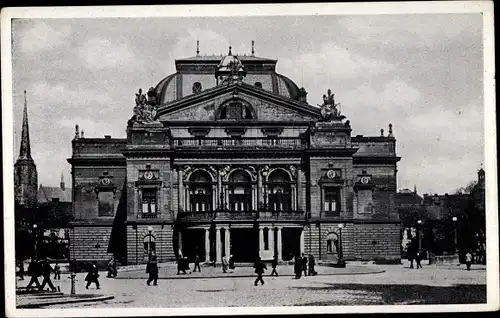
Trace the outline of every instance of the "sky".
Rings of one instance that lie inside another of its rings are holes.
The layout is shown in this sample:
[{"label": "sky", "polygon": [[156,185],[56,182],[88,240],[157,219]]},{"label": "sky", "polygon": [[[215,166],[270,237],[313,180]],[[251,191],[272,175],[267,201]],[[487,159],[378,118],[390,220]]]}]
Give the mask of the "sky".
[{"label": "sky", "polygon": [[67,161],[70,156],[75,123],[85,132],[85,137],[125,137],[126,122],[132,116],[135,94],[139,88],[146,90],[176,70],[174,60],[196,55],[196,40],[200,41],[200,54],[227,54],[229,44],[235,54],[250,54],[251,41],[255,39],[255,56],[278,59],[277,70],[308,90],[308,102],[313,105],[320,104],[327,89],[331,89],[353,129],[352,135],[379,136],[382,127],[387,135],[389,122],[393,124],[393,133],[397,141],[397,155],[403,157],[398,164],[398,189],[417,187],[419,193],[449,193],[477,179],[477,171],[484,162],[483,43],[481,13],[461,14],[345,15],[239,17],[66,19],[17,19],[12,21],[12,47],[14,160],[18,157],[24,96],[22,91],[27,90],[27,96],[32,154],[37,166],[39,184],[57,186],[63,171],[66,184],[71,184],[70,165]]}]

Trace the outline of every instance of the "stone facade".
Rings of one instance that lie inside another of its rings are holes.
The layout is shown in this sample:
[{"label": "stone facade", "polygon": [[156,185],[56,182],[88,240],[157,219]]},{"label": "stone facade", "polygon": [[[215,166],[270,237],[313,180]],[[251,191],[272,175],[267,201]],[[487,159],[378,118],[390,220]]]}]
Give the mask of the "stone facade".
[{"label": "stone facade", "polygon": [[[142,105],[138,94],[136,115],[128,122],[126,140],[108,137],[87,139],[75,134],[72,159],[74,211],[75,219],[72,232],[72,255],[86,259],[104,259],[114,254],[129,264],[146,263],[150,254],[156,254],[161,262],[176,260],[181,254],[192,260],[197,254],[203,261],[220,262],[222,257],[232,255],[238,262],[252,262],[257,257],[287,261],[302,253],[313,254],[317,259],[336,262],[341,254],[345,260],[400,261],[400,226],[395,204],[397,161],[392,126],[388,136],[373,137],[351,136],[351,124],[339,113],[325,119],[325,108],[336,108],[334,102],[326,99],[321,109],[305,102],[306,92],[287,78],[275,72],[276,61],[256,57],[240,59],[229,55],[214,62],[206,57],[197,57],[176,61],[177,73],[162,80],[151,92],[158,95],[158,103],[147,101],[155,110],[154,120],[138,121]],[[201,83],[201,91],[190,91],[195,82]],[[103,249],[106,239],[110,243]]]}]

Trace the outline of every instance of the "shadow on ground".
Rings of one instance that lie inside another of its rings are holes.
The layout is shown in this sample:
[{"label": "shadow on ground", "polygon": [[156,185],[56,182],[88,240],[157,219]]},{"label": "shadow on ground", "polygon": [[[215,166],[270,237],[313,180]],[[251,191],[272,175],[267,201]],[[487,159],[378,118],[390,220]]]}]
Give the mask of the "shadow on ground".
[{"label": "shadow on ground", "polygon": [[[309,290],[313,293],[322,291],[326,292],[340,290],[372,294],[376,293],[381,299],[380,304],[396,305],[399,304],[403,305],[412,304],[457,304],[486,303],[486,285],[472,285],[464,284],[448,286],[407,285],[380,285],[358,284],[328,284],[332,286],[320,287],[292,287],[295,289]],[[352,305],[352,303],[330,301],[326,302],[312,302],[297,304],[295,306],[320,306],[343,305]]]}]

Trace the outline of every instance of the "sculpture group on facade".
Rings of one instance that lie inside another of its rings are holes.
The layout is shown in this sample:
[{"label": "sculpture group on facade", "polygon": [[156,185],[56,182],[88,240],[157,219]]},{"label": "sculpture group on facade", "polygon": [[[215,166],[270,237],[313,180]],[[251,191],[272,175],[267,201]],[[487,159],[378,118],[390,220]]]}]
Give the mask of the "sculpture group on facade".
[{"label": "sculpture group on facade", "polygon": [[340,114],[340,103],[335,103],[334,94],[332,94],[331,89],[328,88],[327,95],[323,95],[323,105],[318,105],[320,108],[321,117],[321,121],[327,122],[336,121],[341,121],[346,117]]},{"label": "sculpture group on facade", "polygon": [[139,89],[135,99],[136,105],[133,111],[134,115],[132,119],[133,121],[141,123],[151,123],[156,121],[157,107],[158,101],[157,94],[154,88],[152,86],[148,91],[147,95],[142,93],[142,89]]}]

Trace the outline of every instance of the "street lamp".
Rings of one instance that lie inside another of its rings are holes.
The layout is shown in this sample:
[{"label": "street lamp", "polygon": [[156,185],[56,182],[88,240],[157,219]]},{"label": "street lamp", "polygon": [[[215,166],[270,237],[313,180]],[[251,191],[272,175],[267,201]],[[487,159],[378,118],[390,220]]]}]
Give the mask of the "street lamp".
[{"label": "street lamp", "polygon": [[457,254],[457,225],[456,227],[457,221],[457,217],[453,216],[455,217],[452,217],[453,224],[454,228],[454,254]]},{"label": "street lamp", "polygon": [[417,231],[418,241],[418,252],[421,252],[422,247],[421,244],[421,233],[420,233],[421,231],[422,221],[420,220],[417,221],[418,227]]},{"label": "street lamp", "polygon": [[152,231],[153,230],[152,226],[148,226],[149,237],[148,252],[148,263],[150,262],[151,258],[151,253]]},{"label": "street lamp", "polygon": [[339,234],[339,249],[338,254],[339,252],[337,267],[340,267],[344,268],[346,266],[345,262],[343,258],[342,237],[342,229],[344,226],[343,222],[338,224]]},{"label": "street lamp", "polygon": [[34,224],[33,227],[34,244],[34,258],[38,257],[37,256],[37,234],[36,232],[37,228],[37,224]]}]

